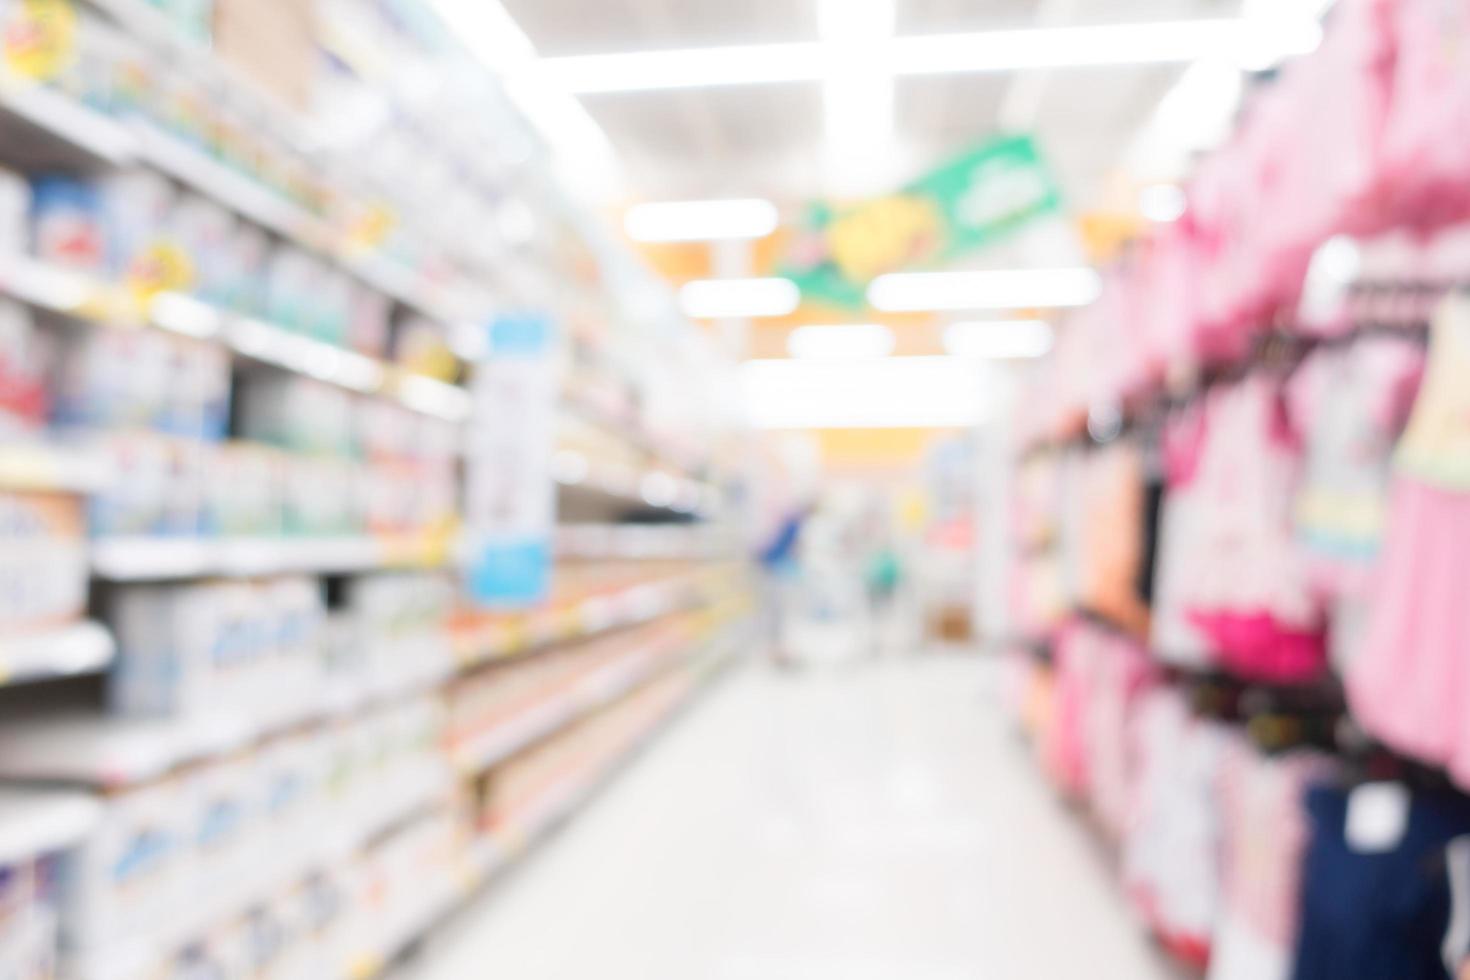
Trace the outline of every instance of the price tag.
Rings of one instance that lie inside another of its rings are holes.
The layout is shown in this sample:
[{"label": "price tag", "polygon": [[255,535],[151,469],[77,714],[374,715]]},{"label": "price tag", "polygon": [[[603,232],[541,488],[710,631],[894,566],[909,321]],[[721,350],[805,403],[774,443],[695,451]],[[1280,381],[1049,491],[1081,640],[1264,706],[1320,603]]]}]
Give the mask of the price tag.
[{"label": "price tag", "polygon": [[1388,853],[1399,846],[1407,830],[1410,805],[1409,791],[1400,784],[1388,782],[1365,783],[1353,790],[1348,798],[1345,831],[1346,842],[1353,851],[1362,854]]}]

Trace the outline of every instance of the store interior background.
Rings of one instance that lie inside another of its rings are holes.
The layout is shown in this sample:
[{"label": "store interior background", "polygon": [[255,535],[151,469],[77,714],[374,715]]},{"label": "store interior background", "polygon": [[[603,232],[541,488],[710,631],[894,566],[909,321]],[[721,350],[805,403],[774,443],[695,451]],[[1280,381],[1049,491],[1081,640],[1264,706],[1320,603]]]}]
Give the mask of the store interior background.
[{"label": "store interior background", "polygon": [[1470,157],[1454,140],[1470,119],[1470,4],[1451,0],[0,0],[0,980],[451,980],[496,974],[521,980],[945,980],[1076,976],[1229,980],[1450,980],[1470,975],[1470,744],[1462,727],[1470,633],[1458,597],[1470,568],[1470,406],[1462,392]]}]

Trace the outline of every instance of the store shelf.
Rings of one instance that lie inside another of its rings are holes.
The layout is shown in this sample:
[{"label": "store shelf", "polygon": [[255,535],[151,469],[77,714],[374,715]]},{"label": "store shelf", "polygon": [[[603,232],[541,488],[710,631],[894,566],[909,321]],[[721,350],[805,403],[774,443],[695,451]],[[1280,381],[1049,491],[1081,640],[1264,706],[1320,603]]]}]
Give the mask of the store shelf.
[{"label": "store shelf", "polygon": [[101,811],[99,803],[90,795],[72,792],[40,791],[0,788],[0,868],[24,859],[65,849],[84,839],[97,824]]},{"label": "store shelf", "polygon": [[104,285],[88,275],[12,253],[0,255],[0,291],[11,298],[41,311],[79,319],[98,319],[106,317],[111,311],[111,300]]},{"label": "store shelf", "polygon": [[81,675],[99,672],[110,664],[115,654],[115,645],[108,631],[97,623],[84,622],[43,633],[12,638],[0,638],[0,686]]},{"label": "store shelf", "polygon": [[12,75],[0,74],[0,149],[0,159],[36,167],[58,167],[83,170],[124,165],[132,159],[137,149],[136,141],[126,126],[60,92]]},{"label": "store shelf", "polygon": [[140,157],[153,167],[239,215],[281,236],[318,252],[331,246],[333,235],[328,225],[265,185],[235,170],[175,137],[158,130],[147,123],[138,123],[133,130]]},{"label": "store shelf", "polygon": [[660,469],[644,469],[592,460],[578,451],[563,449],[554,456],[553,475],[563,499],[597,506],[611,504],[634,509],[654,509],[685,516],[704,516],[710,512],[714,491],[705,485]]},{"label": "store shelf", "polygon": [[695,604],[699,594],[698,584],[686,576],[671,580],[644,582],[612,592],[592,595],[570,603],[560,603],[519,616],[495,618],[484,623],[456,630],[453,640],[456,660],[464,670],[558,643],[574,642],[625,627],[647,623]]},{"label": "store shelf", "polygon": [[642,652],[600,670],[578,683],[569,692],[528,709],[455,747],[451,753],[455,767],[464,774],[483,772],[528,746],[564,728],[576,719],[616,701],[668,668],[670,658]]},{"label": "store shelf", "polygon": [[413,411],[454,422],[467,421],[472,408],[470,395],[458,386],[397,370],[379,360],[256,318],[233,315],[187,295],[168,292],[156,298],[150,306],[149,321],[156,327],[189,337],[220,340],[236,354],[254,362],[270,365],[364,394],[378,394],[392,398]]},{"label": "store shelf", "polygon": [[87,493],[104,486],[110,474],[107,462],[102,457],[84,450],[42,443],[0,445],[0,490],[40,492]]},{"label": "store shelf", "polygon": [[425,669],[422,675],[391,686],[335,686],[329,683],[314,686],[311,701],[280,711],[274,718],[264,718],[223,708],[207,716],[152,720],[118,718],[94,712],[70,712],[0,721],[0,779],[64,783],[114,790],[153,781],[187,764],[232,753],[282,733],[418,695],[436,687],[448,674],[447,669]]},{"label": "store shelf", "polygon": [[209,540],[194,538],[114,537],[98,539],[93,543],[92,562],[94,573],[101,579],[120,582],[164,581],[209,576],[242,577],[292,573],[344,574],[394,568],[441,567],[448,560],[425,540],[365,537],[309,539],[259,538]]},{"label": "store shelf", "polygon": [[262,866],[236,880],[222,881],[206,901],[190,903],[157,934],[130,938],[124,943],[98,948],[71,950],[65,955],[66,976],[78,980],[120,980],[146,974],[179,952],[181,946],[258,904],[280,894],[318,870],[338,864],[383,834],[448,801],[453,784],[448,771],[438,767],[422,771],[417,779],[385,800],[385,804],[358,820],[339,823],[323,830],[319,844],[284,860]]},{"label": "store shelf", "polygon": [[502,872],[510,869],[542,837],[585,805],[631,759],[652,741],[681,710],[689,704],[718,669],[732,659],[734,643],[726,643],[715,654],[689,666],[692,676],[688,687],[610,760],[587,771],[577,772],[552,786],[520,813],[511,828],[482,836],[469,846],[459,876],[426,884],[423,910],[386,936],[377,937],[371,947],[348,958],[342,974],[350,980],[371,980],[384,974],[396,958],[413,943],[435,928]]}]

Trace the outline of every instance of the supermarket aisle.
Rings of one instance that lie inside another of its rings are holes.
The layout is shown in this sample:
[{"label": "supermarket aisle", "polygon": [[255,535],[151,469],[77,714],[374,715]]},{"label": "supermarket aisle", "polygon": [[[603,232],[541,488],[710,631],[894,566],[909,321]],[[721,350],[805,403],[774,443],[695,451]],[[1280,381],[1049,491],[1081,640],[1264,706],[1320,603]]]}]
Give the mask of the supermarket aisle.
[{"label": "supermarket aisle", "polygon": [[432,943],[403,973],[414,980],[510,977],[520,980],[966,980],[1077,977],[1138,980],[1167,975],[1141,932],[1123,910],[1098,848],[1042,783],[1000,713],[996,665],[973,659],[910,659],[800,676],[778,676],[756,667],[730,679],[674,727],[563,832]]}]

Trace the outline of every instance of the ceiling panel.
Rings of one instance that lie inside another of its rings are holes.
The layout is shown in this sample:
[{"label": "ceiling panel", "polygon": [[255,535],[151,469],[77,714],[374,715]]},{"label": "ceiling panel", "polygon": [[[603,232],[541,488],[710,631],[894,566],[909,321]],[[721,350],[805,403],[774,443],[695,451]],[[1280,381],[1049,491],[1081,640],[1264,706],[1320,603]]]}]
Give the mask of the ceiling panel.
[{"label": "ceiling panel", "polygon": [[815,0],[796,2],[785,0],[534,0],[505,0],[505,7],[543,56],[620,52],[677,47],[695,47],[815,39]]},{"label": "ceiling panel", "polygon": [[1038,17],[1048,9],[1055,16],[1065,16],[1070,23],[1086,24],[1123,23],[1234,15],[1239,9],[1241,0],[977,0],[898,0],[899,34],[919,34],[1018,28],[1034,26]]}]

